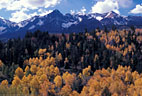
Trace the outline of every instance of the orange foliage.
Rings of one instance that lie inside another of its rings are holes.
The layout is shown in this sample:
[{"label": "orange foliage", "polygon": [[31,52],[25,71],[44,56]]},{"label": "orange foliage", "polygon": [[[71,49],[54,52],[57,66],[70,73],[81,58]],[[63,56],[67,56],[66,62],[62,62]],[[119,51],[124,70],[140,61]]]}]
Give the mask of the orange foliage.
[{"label": "orange foliage", "polygon": [[15,75],[19,77],[20,78],[22,78],[24,75],[23,69],[19,67],[18,67],[15,72]]}]

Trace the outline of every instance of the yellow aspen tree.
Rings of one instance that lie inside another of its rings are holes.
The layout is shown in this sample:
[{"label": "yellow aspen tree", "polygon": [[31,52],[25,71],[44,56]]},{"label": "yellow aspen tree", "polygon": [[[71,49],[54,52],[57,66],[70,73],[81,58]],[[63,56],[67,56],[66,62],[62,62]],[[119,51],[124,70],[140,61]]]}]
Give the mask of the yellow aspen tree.
[{"label": "yellow aspen tree", "polygon": [[70,43],[66,43],[66,48],[69,49],[70,47]]},{"label": "yellow aspen tree", "polygon": [[62,77],[64,81],[66,79],[68,74],[70,73],[66,72],[64,73],[63,73]]},{"label": "yellow aspen tree", "polygon": [[50,59],[50,64],[48,65],[55,65],[55,59],[56,58],[52,57]]},{"label": "yellow aspen tree", "polygon": [[27,77],[24,75],[21,81],[22,86],[29,86],[29,82],[28,77]]},{"label": "yellow aspen tree", "polygon": [[23,87],[23,95],[28,96],[29,96],[29,88],[27,87]]},{"label": "yellow aspen tree", "polygon": [[17,76],[15,76],[13,81],[12,82],[12,86],[17,87],[19,84],[20,86],[21,81],[19,77]]},{"label": "yellow aspen tree", "polygon": [[65,81],[65,84],[67,84],[71,86],[72,86],[74,81],[75,81],[76,77],[76,75],[75,74],[71,74],[67,72],[62,74],[64,75],[62,76],[64,81]]},{"label": "yellow aspen tree", "polygon": [[49,68],[50,72],[49,70],[49,74],[50,76],[54,75],[54,69],[55,69],[54,65],[51,65]]},{"label": "yellow aspen tree", "polygon": [[36,57],[34,60],[34,65],[39,65],[39,63],[40,63],[38,58]]},{"label": "yellow aspen tree", "polygon": [[37,68],[36,65],[31,65],[30,71],[34,74],[37,72]]},{"label": "yellow aspen tree", "polygon": [[56,58],[58,62],[62,60],[62,56],[60,52],[58,55],[56,53]]},{"label": "yellow aspen tree", "polygon": [[30,70],[29,66],[27,65],[25,69],[24,68],[24,72],[25,70],[24,75],[28,75],[28,74]]},{"label": "yellow aspen tree", "polygon": [[26,66],[25,71],[26,72],[28,72],[30,70],[29,66]]},{"label": "yellow aspen tree", "polygon": [[86,67],[88,68],[83,69],[82,75],[83,74],[85,76],[90,76],[91,66]]},{"label": "yellow aspen tree", "polygon": [[70,86],[71,85],[67,85],[63,86],[63,87],[60,92],[59,94],[62,96],[69,96],[71,94],[72,90]]},{"label": "yellow aspen tree", "polygon": [[65,83],[71,85],[69,86],[73,86],[73,82],[75,81],[75,77],[77,77],[71,74],[68,74],[66,80],[65,78]]},{"label": "yellow aspen tree", "polygon": [[40,55],[44,55],[44,53],[45,53],[47,49],[39,49],[38,55],[39,54]]},{"label": "yellow aspen tree", "polygon": [[74,90],[69,96],[80,96],[78,92]]},{"label": "yellow aspen tree", "polygon": [[48,80],[47,75],[46,74],[42,74],[40,77],[40,84],[43,83],[43,82]]},{"label": "yellow aspen tree", "polygon": [[35,75],[31,81],[30,82],[30,86],[31,94],[35,96],[38,95],[39,90],[40,86],[40,84],[36,75]]},{"label": "yellow aspen tree", "polygon": [[127,71],[126,74],[125,81],[127,82],[131,82],[133,78],[132,79],[132,75],[130,71]]},{"label": "yellow aspen tree", "polygon": [[29,65],[29,60],[24,60],[24,64],[23,62],[24,65]]},{"label": "yellow aspen tree", "polygon": [[3,63],[0,59],[0,67],[4,66],[3,65]]},{"label": "yellow aspen tree", "polygon": [[27,77],[27,80],[30,81],[32,80],[32,75],[30,73]]},{"label": "yellow aspen tree", "polygon": [[37,76],[41,76],[44,72],[43,68],[40,68],[36,73]]},{"label": "yellow aspen tree", "polygon": [[133,81],[137,80],[139,77],[139,75],[137,71],[133,71],[135,72],[132,72],[132,75]]},{"label": "yellow aspen tree", "polygon": [[66,56],[64,63],[68,63],[69,62],[67,57]]},{"label": "yellow aspen tree", "polygon": [[48,84],[49,86],[49,82],[46,81],[42,84],[40,84],[40,88],[39,92],[41,96],[48,96],[48,91],[47,90],[49,89]]},{"label": "yellow aspen tree", "polygon": [[55,67],[54,72],[55,77],[56,76],[60,74],[59,68],[57,67]]},{"label": "yellow aspen tree", "polygon": [[85,86],[84,86],[81,92],[80,96],[90,96],[88,94],[89,92],[87,87]]},{"label": "yellow aspen tree", "polygon": [[33,88],[37,88],[38,90],[39,86],[39,82],[37,76],[34,76],[32,80],[30,82],[30,86]]},{"label": "yellow aspen tree", "polygon": [[22,78],[24,75],[23,69],[19,67],[15,70],[15,75],[19,77],[20,78]]},{"label": "yellow aspen tree", "polygon": [[94,64],[99,58],[99,56],[96,54],[94,57]]},{"label": "yellow aspen tree", "polygon": [[1,83],[2,86],[8,87],[8,81],[7,80],[3,80]]},{"label": "yellow aspen tree", "polygon": [[58,76],[55,77],[54,82],[56,87],[60,88],[62,85],[62,77],[58,75]]}]

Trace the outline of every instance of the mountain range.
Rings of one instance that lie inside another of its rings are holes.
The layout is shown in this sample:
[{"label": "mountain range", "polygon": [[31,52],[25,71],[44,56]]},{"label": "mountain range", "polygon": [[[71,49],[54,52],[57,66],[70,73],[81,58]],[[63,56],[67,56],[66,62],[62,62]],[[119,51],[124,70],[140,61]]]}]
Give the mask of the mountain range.
[{"label": "mountain range", "polygon": [[88,31],[94,30],[96,28],[104,28],[104,26],[108,28],[110,28],[115,25],[118,28],[127,28],[133,25],[138,28],[142,28],[142,16],[122,16],[112,11],[107,13],[99,14],[99,13],[81,14],[74,14],[66,13],[68,14],[63,14],[58,10],[54,10],[54,11],[44,16],[35,16],[31,18],[18,23],[12,22],[11,21],[0,18],[0,40],[3,40],[11,38],[19,37],[23,37],[26,33],[27,31],[32,32],[38,30],[46,32],[47,31],[50,33],[63,33],[80,32],[84,32],[84,29],[88,29]]}]

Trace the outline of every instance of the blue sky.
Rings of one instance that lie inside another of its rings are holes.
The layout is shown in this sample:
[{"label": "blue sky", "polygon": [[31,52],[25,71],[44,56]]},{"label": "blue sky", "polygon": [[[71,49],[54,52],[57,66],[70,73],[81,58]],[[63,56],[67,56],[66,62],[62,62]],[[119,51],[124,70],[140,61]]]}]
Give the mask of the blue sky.
[{"label": "blue sky", "polygon": [[142,0],[0,0],[0,14],[1,18],[4,18],[14,22],[19,22],[27,19],[32,17],[33,16],[38,15],[42,16],[51,12],[55,9],[56,9],[60,10],[63,14],[72,12],[71,13],[73,14],[74,13],[86,14],[91,13],[105,13],[111,11],[113,11],[121,15],[127,16],[130,15],[135,15],[142,16]]}]

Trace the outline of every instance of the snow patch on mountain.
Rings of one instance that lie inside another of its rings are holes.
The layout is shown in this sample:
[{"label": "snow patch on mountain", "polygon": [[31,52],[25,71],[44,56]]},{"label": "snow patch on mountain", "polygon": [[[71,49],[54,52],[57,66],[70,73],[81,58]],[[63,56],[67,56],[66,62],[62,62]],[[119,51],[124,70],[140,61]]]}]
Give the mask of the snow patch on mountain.
[{"label": "snow patch on mountain", "polygon": [[45,23],[41,20],[38,20],[40,21],[36,24],[40,26],[44,24]]},{"label": "snow patch on mountain", "polygon": [[6,27],[1,26],[0,29],[0,31],[2,31],[6,29]]},{"label": "snow patch on mountain", "polygon": [[36,18],[37,17],[32,17],[34,18],[29,19],[29,21],[33,22]]},{"label": "snow patch on mountain", "polygon": [[103,18],[99,16],[95,18],[98,20],[101,21]]},{"label": "snow patch on mountain", "polygon": [[24,21],[22,22],[21,22],[17,24],[20,28],[24,27],[29,23],[25,21]]},{"label": "snow patch on mountain", "polygon": [[89,19],[96,18],[96,16],[94,15],[92,15],[87,18]]},{"label": "snow patch on mountain", "polygon": [[118,17],[120,15],[112,11],[110,13],[109,11],[105,17],[106,18],[111,18]]},{"label": "snow patch on mountain", "polygon": [[74,22],[62,23],[62,27],[65,28],[69,28],[71,25],[78,24],[77,20],[76,22],[75,20]]},{"label": "snow patch on mountain", "polygon": [[82,18],[80,17],[78,17],[79,22],[82,22]]},{"label": "snow patch on mountain", "polygon": [[28,29],[31,30],[35,28],[35,25],[33,25]]}]

